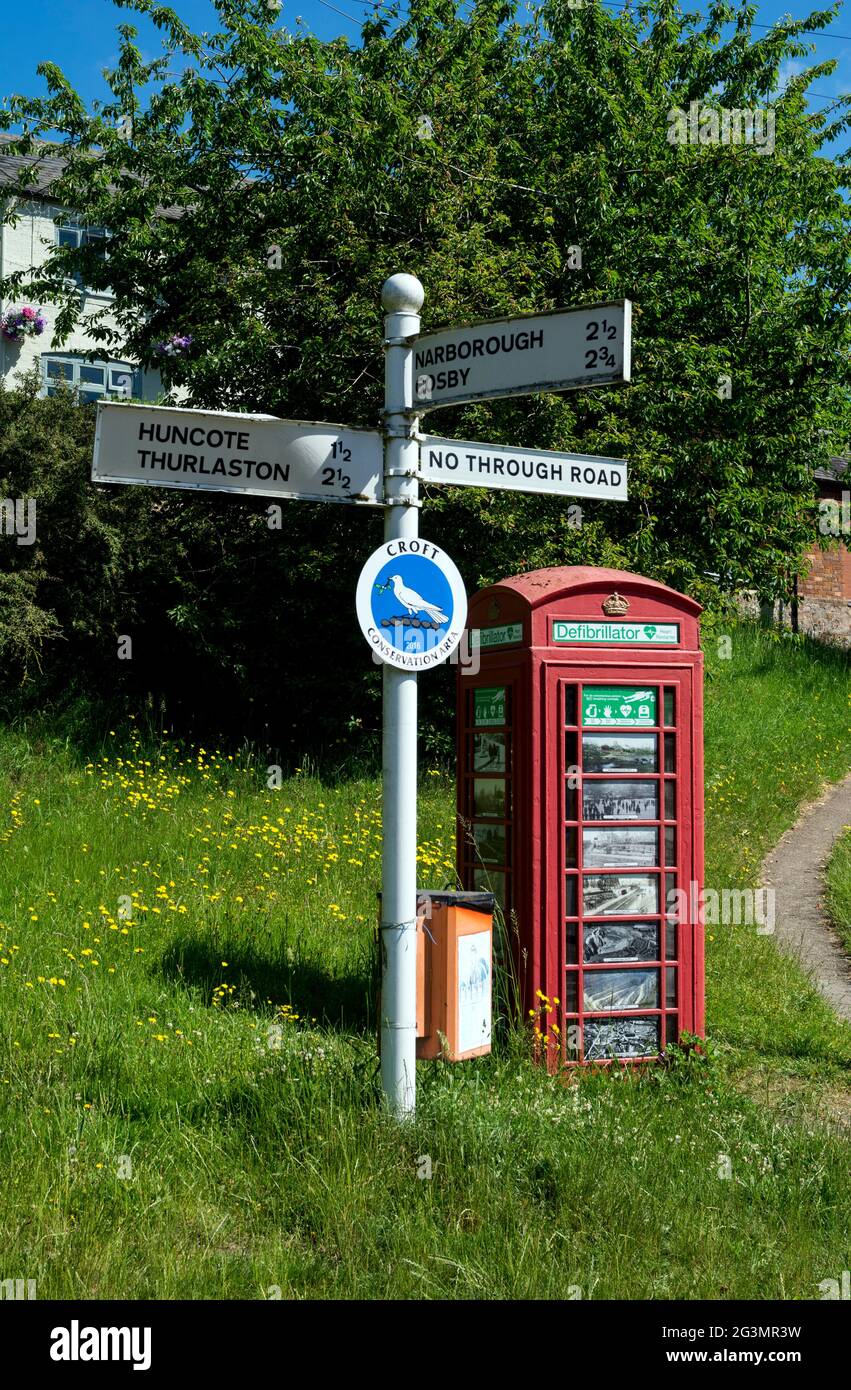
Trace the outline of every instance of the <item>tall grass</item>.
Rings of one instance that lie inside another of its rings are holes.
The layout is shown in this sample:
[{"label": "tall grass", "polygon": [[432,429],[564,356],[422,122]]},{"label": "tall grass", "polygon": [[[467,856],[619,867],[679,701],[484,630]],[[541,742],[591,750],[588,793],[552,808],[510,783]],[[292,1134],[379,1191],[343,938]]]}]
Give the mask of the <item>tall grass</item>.
[{"label": "tall grass", "polygon": [[851,825],[835,847],[827,868],[826,879],[828,912],[847,951],[851,954]]},{"label": "tall grass", "polygon": [[[750,926],[709,929],[708,1026],[714,1057],[683,1056],[676,1066],[554,1079],[530,1063],[528,1044],[515,1032],[489,1057],[459,1065],[420,1063],[417,1121],[401,1129],[386,1118],[379,1101],[375,1036],[375,928],[380,846],[379,791],[374,778],[328,781],[304,771],[273,792],[256,758],[137,740],[119,729],[88,767],[67,746],[35,742],[21,728],[0,738],[0,1159],[4,1176],[0,1278],[36,1278],[40,1297],[201,1298],[326,1297],[566,1297],[572,1288],[587,1298],[814,1298],[820,1282],[851,1266],[848,1114],[851,1107],[851,1029],[838,1023],[798,969]],[[847,670],[841,659],[813,645],[735,627],[729,661],[707,636],[707,883],[718,888],[754,885],[762,857],[805,800],[848,767]],[[424,888],[453,883],[454,793],[444,775],[421,769],[420,868]]]}]

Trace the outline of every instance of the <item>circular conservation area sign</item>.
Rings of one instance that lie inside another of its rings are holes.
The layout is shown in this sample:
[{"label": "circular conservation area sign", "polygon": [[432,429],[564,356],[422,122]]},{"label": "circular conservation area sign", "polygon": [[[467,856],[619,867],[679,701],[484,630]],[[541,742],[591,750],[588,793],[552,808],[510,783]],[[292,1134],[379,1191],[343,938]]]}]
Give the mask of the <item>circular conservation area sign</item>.
[{"label": "circular conservation area sign", "polygon": [[385,663],[411,671],[425,670],[444,662],[460,642],[467,616],[467,598],[462,579],[453,561],[436,545],[421,537],[387,541],[368,558],[360,576],[357,589],[357,615],[364,636],[378,658]]}]

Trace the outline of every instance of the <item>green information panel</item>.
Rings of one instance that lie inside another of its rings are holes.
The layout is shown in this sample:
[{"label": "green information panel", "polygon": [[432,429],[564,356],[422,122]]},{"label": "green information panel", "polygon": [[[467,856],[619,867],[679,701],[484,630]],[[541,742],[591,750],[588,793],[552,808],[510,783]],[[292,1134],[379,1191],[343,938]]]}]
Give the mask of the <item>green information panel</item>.
[{"label": "green information panel", "polygon": [[651,726],[657,724],[657,689],[638,689],[626,686],[599,687],[595,686],[584,686],[582,697],[582,718],[584,727]]},{"label": "green information panel", "polygon": [[479,727],[486,726],[498,726],[505,724],[506,700],[506,692],[505,687],[482,687],[474,689],[474,725]]}]

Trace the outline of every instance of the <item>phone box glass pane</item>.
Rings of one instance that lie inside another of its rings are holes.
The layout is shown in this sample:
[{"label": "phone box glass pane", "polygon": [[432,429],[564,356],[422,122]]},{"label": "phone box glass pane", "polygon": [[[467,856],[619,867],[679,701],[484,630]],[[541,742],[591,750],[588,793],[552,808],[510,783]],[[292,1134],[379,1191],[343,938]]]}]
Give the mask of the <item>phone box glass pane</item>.
[{"label": "phone box glass pane", "polygon": [[664,724],[667,726],[675,726],[675,701],[676,693],[674,687],[667,687],[664,691]]},{"label": "phone box glass pane", "polygon": [[578,874],[569,874],[566,876],[565,899],[565,915],[573,917],[577,915],[577,894]]},{"label": "phone box glass pane", "polygon": [[566,923],[566,963],[570,965],[574,965],[578,964],[578,922],[575,921]]},{"label": "phone box glass pane", "polygon": [[504,773],[506,769],[507,745],[507,735],[500,733],[474,735],[473,750],[473,767],[475,771],[484,771],[498,773]]},{"label": "phone box glass pane", "polygon": [[660,1026],[658,1017],[631,1019],[588,1019],[584,1026],[584,1055],[586,1060],[601,1059],[613,1057],[638,1057],[656,1055],[660,1049]]},{"label": "phone box glass pane", "polygon": [[679,920],[679,916],[682,906],[677,891],[677,876],[673,873],[665,873],[665,914],[675,922]]},{"label": "phone box glass pane", "polygon": [[676,826],[666,826],[665,831],[665,856],[666,864],[671,865],[676,865]]},{"label": "phone box glass pane", "polygon": [[657,866],[659,861],[658,846],[658,831],[654,828],[615,827],[599,829],[583,829],[583,863],[585,868],[646,867]]},{"label": "phone box glass pane", "polygon": [[578,972],[572,970],[567,972],[565,982],[565,1013],[578,1013]]},{"label": "phone box glass pane", "polygon": [[658,818],[658,783],[654,781],[618,781],[610,780],[590,781],[584,778],[582,788],[583,818],[588,821],[615,820],[650,820]]},{"label": "phone box glass pane", "polygon": [[565,781],[565,819],[569,821],[576,820],[577,816],[578,790],[576,786],[571,786],[567,778]]},{"label": "phone box glass pane", "polygon": [[678,1014],[666,1015],[666,1045],[675,1044],[678,1038]]},{"label": "phone box glass pane", "polygon": [[672,773],[676,773],[676,734],[666,733],[664,736],[664,768],[665,772]]},{"label": "phone box glass pane", "polygon": [[583,727],[639,726],[652,726],[656,724],[657,690],[630,686],[584,686],[582,700]]},{"label": "phone box glass pane", "polygon": [[476,852],[483,863],[503,865],[507,863],[506,827],[502,825],[474,825],[473,830]]},{"label": "phone box glass pane", "polygon": [[473,885],[475,890],[493,893],[496,902],[504,913],[506,909],[506,876],[504,872],[494,869],[480,867],[473,870]]},{"label": "phone box glass pane", "polygon": [[655,734],[612,733],[607,734],[582,734],[583,770],[591,772],[636,773],[650,773],[658,770],[657,738]]},{"label": "phone box glass pane", "polygon": [[674,960],[677,959],[677,923],[669,921],[665,925],[666,939],[666,958]]},{"label": "phone box glass pane", "polygon": [[665,819],[672,820],[676,819],[676,786],[675,782],[670,780],[665,782],[664,798],[665,808]]},{"label": "phone box glass pane", "polygon": [[565,868],[577,868],[577,831],[575,827],[571,827],[566,830],[565,835]]},{"label": "phone box glass pane", "polygon": [[677,966],[666,968],[666,995],[665,1004],[667,1008],[676,1008],[678,1003],[677,992]]},{"label": "phone box glass pane", "polygon": [[628,969],[615,970],[586,971],[583,975],[583,1006],[586,1011],[642,1009],[659,1007],[659,970]]},{"label": "phone box glass pane", "polygon": [[577,688],[573,685],[565,685],[565,725],[575,725],[577,721],[576,717],[577,703]]},{"label": "phone box glass pane", "polygon": [[609,874],[603,875],[588,873],[583,876],[583,912],[586,916],[609,915],[623,916],[626,912],[640,915],[659,912],[659,893],[658,876],[649,874]]},{"label": "phone box glass pane", "polygon": [[577,759],[577,746],[578,735],[576,731],[568,731],[565,735],[565,770],[569,773],[572,771],[575,777],[579,774],[580,770]]},{"label": "phone box glass pane", "polygon": [[506,724],[507,703],[505,687],[481,687],[473,690],[473,724],[478,727],[489,726],[498,726]]},{"label": "phone box glass pane", "polygon": [[624,922],[598,923],[588,923],[583,929],[583,959],[586,964],[598,964],[620,962],[634,962],[659,959],[660,931],[658,922]]},{"label": "phone box glass pane", "polygon": [[507,801],[506,781],[502,779],[495,779],[474,778],[474,804],[473,813],[475,817],[502,818],[506,815]]}]

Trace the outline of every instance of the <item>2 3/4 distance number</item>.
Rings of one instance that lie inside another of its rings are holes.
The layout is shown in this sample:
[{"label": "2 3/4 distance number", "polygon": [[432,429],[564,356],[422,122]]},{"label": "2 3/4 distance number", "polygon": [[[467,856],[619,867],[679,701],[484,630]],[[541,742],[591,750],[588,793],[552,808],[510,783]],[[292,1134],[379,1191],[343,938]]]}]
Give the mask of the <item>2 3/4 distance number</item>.
[{"label": "2 3/4 distance number", "polygon": [[605,318],[601,320],[591,320],[586,326],[586,342],[596,342],[600,345],[595,348],[586,348],[585,355],[585,368],[589,370],[601,366],[613,367],[617,364],[615,354],[606,346],[607,342],[617,340],[618,325]]}]

